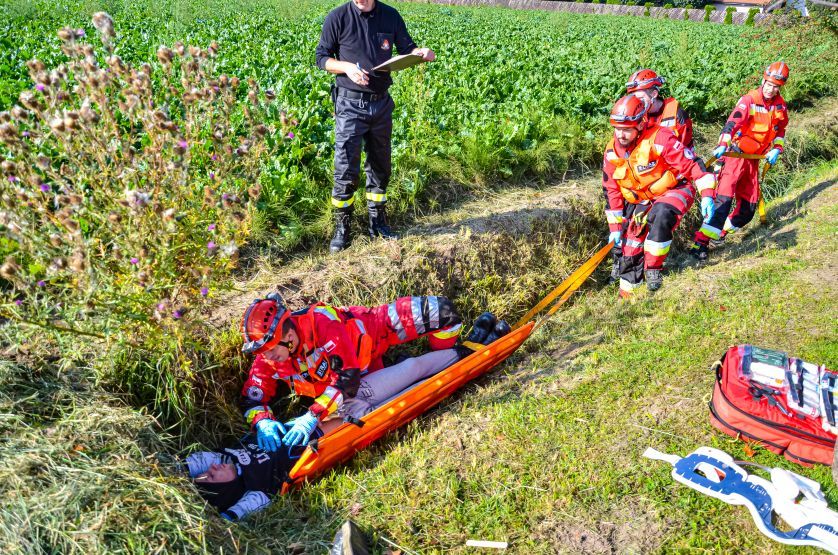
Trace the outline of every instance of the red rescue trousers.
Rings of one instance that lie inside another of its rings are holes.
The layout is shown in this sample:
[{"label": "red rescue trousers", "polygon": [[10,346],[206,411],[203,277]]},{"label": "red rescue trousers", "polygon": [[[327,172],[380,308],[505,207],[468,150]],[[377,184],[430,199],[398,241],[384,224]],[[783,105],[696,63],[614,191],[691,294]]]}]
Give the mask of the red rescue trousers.
[{"label": "red rescue trousers", "polygon": [[[695,242],[706,247],[711,239],[719,239],[729,232],[736,231],[751,221],[755,213],[758,203],[760,194],[759,181],[759,168],[760,160],[754,160],[725,157],[723,167],[719,175],[717,188],[715,194],[715,215],[707,222],[703,223],[700,229],[695,233]],[[735,209],[730,212],[735,198],[736,204]]]},{"label": "red rescue trousers", "polygon": [[661,269],[669,252],[675,230],[684,216],[693,204],[696,191],[692,184],[682,183],[646,204],[638,204],[626,203],[624,212],[622,256],[619,263],[620,277],[620,289],[629,293],[644,282],[644,270],[649,269]]},{"label": "red rescue trousers", "polygon": [[390,346],[400,345],[427,335],[431,350],[451,349],[456,343],[462,328],[460,316],[449,299],[439,296],[414,296],[412,297],[401,297],[388,304],[372,307],[354,306],[348,307],[349,312],[362,321],[369,335],[373,338],[370,370],[376,370],[382,367],[381,359]]}]

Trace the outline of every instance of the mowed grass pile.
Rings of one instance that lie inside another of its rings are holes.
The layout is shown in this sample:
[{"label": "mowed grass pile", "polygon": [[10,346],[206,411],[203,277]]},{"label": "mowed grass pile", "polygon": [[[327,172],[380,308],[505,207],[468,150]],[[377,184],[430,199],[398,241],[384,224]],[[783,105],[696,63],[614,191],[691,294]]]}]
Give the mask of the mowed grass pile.
[{"label": "mowed grass pile", "polygon": [[[549,328],[503,368],[512,375],[481,383],[309,489],[279,501],[274,509],[239,526],[228,527],[170,470],[173,453],[238,438],[244,430],[234,402],[247,366],[234,326],[246,301],[278,285],[295,307],[315,298],[346,304],[383,302],[405,293],[443,293],[453,297],[470,320],[486,307],[514,318],[594,251],[604,231],[596,176],[568,194],[582,198],[533,211],[521,205],[517,183],[599,163],[604,116],[632,69],[652,62],[670,77],[674,93],[701,117],[710,143],[720,126],[711,124],[782,47],[807,41],[799,56],[789,51],[798,79],[786,92],[794,107],[834,92],[834,37],[802,28],[775,31],[745,57],[740,52],[753,30],[677,22],[629,20],[647,33],[627,32],[624,19],[400,4],[414,36],[439,51],[441,62],[400,76],[393,92],[401,109],[395,142],[394,200],[421,223],[407,239],[391,245],[363,243],[335,260],[281,250],[279,260],[246,255],[255,275],[240,298],[210,298],[221,305],[205,315],[219,325],[191,336],[188,349],[174,334],[170,341],[111,349],[113,345],[4,324],[0,329],[5,357],[0,376],[0,494],[11,501],[0,508],[0,547],[5,552],[52,552],[287,551],[292,543],[317,554],[350,510],[364,525],[422,552],[459,548],[467,537],[509,538],[519,552],[639,545],[643,549],[665,545],[713,547],[713,530],[734,544],[769,548],[748,532],[746,521],[719,521],[710,501],[667,517],[671,499],[664,471],[640,478],[632,466],[613,465],[636,417],[667,412],[678,398],[648,408],[656,386],[690,399],[695,390],[667,381],[673,375],[703,389],[703,369],[738,330],[756,329],[780,287],[799,288],[802,304],[789,306],[793,318],[809,314],[815,330],[834,315],[795,277],[774,278],[781,260],[801,254],[802,246],[761,252],[755,260],[775,260],[751,279],[721,287],[725,310],[711,311],[679,277],[665,294],[614,309],[612,289],[601,289],[603,274],[564,318],[569,327]],[[281,140],[264,161],[261,220],[250,239],[253,252],[270,245],[286,247],[315,232],[327,209],[331,152],[328,77],[313,68],[313,50],[324,14],[335,2],[256,1],[235,4],[176,2],[164,8],[149,3],[3,4],[4,32],[0,54],[0,103],[11,103],[24,82],[24,61],[35,56],[52,63],[60,57],[55,31],[66,24],[88,29],[90,13],[105,8],[116,18],[118,54],[134,63],[153,61],[159,44],[220,42],[219,67],[275,90],[278,101],[297,122],[294,139]],[[806,177],[802,172],[818,160],[835,156],[834,109],[816,110],[790,132],[790,150],[774,180],[777,196]],[[667,433],[710,441],[700,402],[683,411]],[[781,324],[768,318],[764,341],[834,364],[835,356],[809,343],[774,337]],[[724,43],[725,57],[708,68],[701,51]],[[795,219],[793,226],[816,226],[828,241],[828,219]],[[458,205],[470,194],[492,210],[478,219],[468,216],[480,203]],[[638,535],[617,525],[623,516],[637,529],[661,532]],[[789,269],[819,268],[815,254]],[[619,42],[632,43],[629,53],[604,47]],[[546,40],[553,65],[538,60]],[[681,315],[718,327],[687,326]],[[490,215],[518,202],[506,219]],[[454,234],[432,222],[466,226]],[[649,359],[666,364],[651,374]],[[655,35],[654,50],[639,38]],[[657,59],[658,48],[679,54]],[[652,502],[635,514],[644,494]],[[422,220],[423,212],[437,212],[436,220]],[[758,233],[747,245],[763,247]],[[512,189],[498,192],[497,180]],[[811,252],[827,247],[814,241]],[[692,507],[689,496],[677,502]]]}]

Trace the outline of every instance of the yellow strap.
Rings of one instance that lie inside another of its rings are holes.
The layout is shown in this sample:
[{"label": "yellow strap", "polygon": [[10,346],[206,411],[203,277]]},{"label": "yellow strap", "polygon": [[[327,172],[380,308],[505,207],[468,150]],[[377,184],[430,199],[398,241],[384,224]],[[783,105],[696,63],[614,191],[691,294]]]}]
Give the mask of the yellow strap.
[{"label": "yellow strap", "polygon": [[461,344],[462,345],[472,350],[472,351],[476,351],[484,347],[485,345],[479,343],[468,341],[462,341]]},{"label": "yellow strap", "polygon": [[760,193],[758,203],[758,210],[760,222],[763,225],[767,224],[767,214],[766,210],[765,203],[762,193],[762,185],[764,182],[766,176],[772,165],[767,163],[764,166],[760,180],[759,186],[760,188]]},{"label": "yellow strap", "polygon": [[517,329],[529,322],[534,316],[540,312],[559,296],[564,295],[536,325],[536,328],[543,324],[581,285],[593,272],[611,251],[613,243],[608,243],[563,281],[520,319],[516,324],[513,329]]},{"label": "yellow strap", "polygon": [[[757,160],[764,159],[765,155],[750,154],[735,152],[724,152],[723,157],[737,158],[746,159]],[[707,160],[705,162],[705,166],[708,167],[712,166],[719,158],[712,156]]]}]

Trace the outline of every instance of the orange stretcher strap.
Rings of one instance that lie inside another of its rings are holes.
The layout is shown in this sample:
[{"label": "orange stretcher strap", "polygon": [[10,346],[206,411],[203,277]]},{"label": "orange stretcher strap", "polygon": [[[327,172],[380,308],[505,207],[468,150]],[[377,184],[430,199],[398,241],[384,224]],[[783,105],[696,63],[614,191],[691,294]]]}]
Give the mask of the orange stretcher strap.
[{"label": "orange stretcher strap", "polygon": [[608,243],[563,281],[520,319],[512,329],[517,329],[529,322],[533,317],[539,313],[557,298],[561,297],[545,316],[536,324],[536,328],[541,326],[581,285],[593,272],[611,251],[613,243]]}]

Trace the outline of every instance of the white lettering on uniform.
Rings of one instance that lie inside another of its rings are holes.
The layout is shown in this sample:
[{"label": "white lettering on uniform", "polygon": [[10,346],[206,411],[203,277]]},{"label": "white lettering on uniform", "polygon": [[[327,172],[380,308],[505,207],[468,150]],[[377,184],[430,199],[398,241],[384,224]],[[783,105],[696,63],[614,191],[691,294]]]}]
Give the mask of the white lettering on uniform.
[{"label": "white lettering on uniform", "polygon": [[225,452],[229,453],[236,458],[241,465],[246,466],[250,464],[251,460],[249,453],[244,449],[239,449],[225,448]]}]

